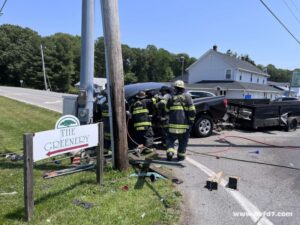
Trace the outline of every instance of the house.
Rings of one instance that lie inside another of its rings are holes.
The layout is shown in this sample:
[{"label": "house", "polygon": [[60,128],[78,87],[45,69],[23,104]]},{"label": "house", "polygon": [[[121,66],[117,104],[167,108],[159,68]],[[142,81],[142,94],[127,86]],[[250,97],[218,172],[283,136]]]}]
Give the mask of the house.
[{"label": "house", "polygon": [[268,86],[267,81],[269,75],[250,63],[246,61],[242,58],[240,59],[229,54],[218,52],[217,46],[213,46],[213,49],[210,49],[195,62],[186,69],[185,81],[189,84],[195,84],[200,88],[205,89],[212,88],[217,95],[226,95],[227,98],[265,98],[274,99],[277,97],[282,96],[282,91],[273,87]]},{"label": "house", "polygon": [[186,85],[189,90],[203,90],[211,92],[218,96],[223,94],[226,98],[231,99],[255,99],[259,98],[270,99],[274,99],[282,96],[282,91],[267,85],[258,84],[234,81],[226,81],[223,80],[219,81],[202,81],[195,84],[188,84]]},{"label": "house", "polygon": [[[105,78],[97,78],[95,77],[93,78],[94,88],[96,92],[100,92],[100,91],[105,89],[105,86],[107,82],[107,79]],[[75,86],[75,87],[80,88],[80,81],[76,83]]]}]

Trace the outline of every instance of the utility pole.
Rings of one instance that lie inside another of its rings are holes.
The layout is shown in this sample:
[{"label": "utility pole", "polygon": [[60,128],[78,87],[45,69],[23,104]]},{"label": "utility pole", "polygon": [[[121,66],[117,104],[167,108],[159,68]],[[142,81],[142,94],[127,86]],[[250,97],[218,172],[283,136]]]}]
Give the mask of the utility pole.
[{"label": "utility pole", "polygon": [[182,55],[180,58],[180,62],[182,63],[181,67],[182,65],[181,70],[181,78],[183,82],[184,68],[184,58]]},{"label": "utility pole", "polygon": [[120,170],[126,170],[128,167],[128,148],[126,126],[125,98],[124,93],[124,82],[122,54],[120,39],[119,19],[118,12],[118,5],[117,0],[101,0],[101,7],[104,36],[105,48],[106,70],[106,76],[108,80],[108,86],[110,102],[110,107],[112,115],[111,118],[111,128],[113,140],[112,140],[114,167]]},{"label": "utility pole", "polygon": [[78,109],[78,118],[82,124],[87,124],[92,122],[93,116],[93,98],[94,86],[93,82],[94,72],[94,9],[95,3],[94,5],[94,0],[82,0],[82,8],[81,41],[81,50],[80,73],[80,96],[82,100],[80,107]]},{"label": "utility pole", "polygon": [[45,90],[47,91],[48,90],[46,76],[45,67],[44,58],[43,49],[43,45],[42,44],[40,45],[41,51],[42,62],[43,74],[44,78]]}]

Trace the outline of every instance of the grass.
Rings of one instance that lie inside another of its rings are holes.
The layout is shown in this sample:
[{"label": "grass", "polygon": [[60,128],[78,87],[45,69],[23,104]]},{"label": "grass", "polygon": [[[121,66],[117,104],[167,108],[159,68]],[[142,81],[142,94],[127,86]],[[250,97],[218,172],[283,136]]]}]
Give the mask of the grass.
[{"label": "grass", "polygon": [[[68,167],[67,162],[62,165],[56,165],[48,159],[36,164],[34,168],[34,198],[35,202],[34,215],[34,219],[28,224],[69,224],[67,225],[78,224],[106,224],[177,224],[179,217],[179,204],[181,199],[181,195],[170,181],[166,180],[159,180],[153,183],[146,179],[137,181],[137,178],[128,176],[135,171],[132,168],[124,172],[120,172],[112,169],[108,164],[105,169],[104,180],[105,184],[102,186],[96,185],[96,177],[94,171],[88,171],[71,175],[46,180],[42,178],[45,171],[61,169]],[[53,129],[56,121],[60,116],[58,113],[35,107],[2,97],[0,99],[0,193],[18,192],[14,195],[0,195],[0,224],[27,224],[24,220],[23,185],[23,161],[13,162],[3,157],[3,152],[16,152],[22,150],[22,135],[26,132],[32,132]],[[89,209],[74,204],[74,200],[78,200],[92,203],[93,207]],[[121,188],[125,186],[129,187],[127,192]]]}]

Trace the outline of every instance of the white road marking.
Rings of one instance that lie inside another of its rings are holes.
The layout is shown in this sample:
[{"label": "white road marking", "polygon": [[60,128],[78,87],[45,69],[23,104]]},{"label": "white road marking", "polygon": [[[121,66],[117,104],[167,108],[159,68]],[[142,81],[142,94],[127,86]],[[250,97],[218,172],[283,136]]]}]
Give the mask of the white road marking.
[{"label": "white road marking", "polygon": [[[273,224],[269,219],[265,217],[261,211],[243,195],[240,192],[226,188],[227,183],[223,178],[220,183],[223,188],[233,197],[246,212],[254,223],[260,225],[273,225]],[[186,161],[187,161],[201,170],[209,176],[212,176],[216,174],[216,173],[205,166],[194,160],[188,157],[186,157]]]}]

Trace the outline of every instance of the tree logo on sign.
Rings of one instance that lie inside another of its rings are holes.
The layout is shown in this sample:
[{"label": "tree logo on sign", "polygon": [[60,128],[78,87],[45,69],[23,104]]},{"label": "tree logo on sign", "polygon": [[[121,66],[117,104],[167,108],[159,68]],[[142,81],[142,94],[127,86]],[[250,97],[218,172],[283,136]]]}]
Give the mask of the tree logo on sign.
[{"label": "tree logo on sign", "polygon": [[64,116],[63,116],[57,121],[55,125],[55,129],[60,129],[64,128],[75,127],[80,126],[80,122],[79,122],[78,118],[72,115],[66,115]]}]

